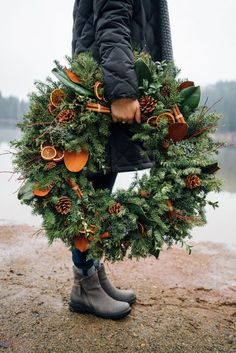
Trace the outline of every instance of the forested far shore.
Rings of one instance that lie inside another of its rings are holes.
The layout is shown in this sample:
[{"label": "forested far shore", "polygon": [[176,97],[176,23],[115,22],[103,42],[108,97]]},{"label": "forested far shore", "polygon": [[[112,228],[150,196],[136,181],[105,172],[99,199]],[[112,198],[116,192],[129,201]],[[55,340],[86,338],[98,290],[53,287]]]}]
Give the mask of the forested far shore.
[{"label": "forested far shore", "polygon": [[29,103],[27,101],[21,100],[14,96],[5,97],[3,97],[0,91],[0,125],[6,127],[10,127],[14,128],[15,127],[17,123],[21,121],[23,116],[27,111],[29,107]]},{"label": "forested far shore", "polygon": [[[218,133],[223,134],[231,133],[234,137],[236,133],[236,98],[235,100],[236,92],[236,81],[219,81],[217,83],[203,87],[202,88],[202,95],[201,104],[203,104],[207,101],[207,106],[211,107],[213,105],[212,110],[222,113],[222,118],[219,125]],[[18,122],[20,122],[23,116],[29,108],[29,103],[23,100],[19,100],[18,98],[13,96],[5,97],[0,93],[0,125],[6,127],[10,128],[14,128]]]}]

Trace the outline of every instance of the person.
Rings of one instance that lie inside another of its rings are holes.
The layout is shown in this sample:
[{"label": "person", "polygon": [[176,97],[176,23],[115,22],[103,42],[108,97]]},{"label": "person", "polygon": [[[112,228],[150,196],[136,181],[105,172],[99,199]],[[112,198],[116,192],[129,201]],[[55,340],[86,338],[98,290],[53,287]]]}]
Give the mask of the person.
[{"label": "person", "polygon": [[[142,146],[132,141],[130,127],[133,122],[140,123],[140,110],[138,98],[138,84],[134,67],[133,46],[150,53],[153,60],[158,61],[172,61],[173,57],[170,26],[167,0],[75,0],[73,15],[73,26],[72,53],[73,57],[81,52],[90,51],[95,59],[101,64],[104,76],[104,89],[105,97],[110,105],[113,122],[107,147],[108,164],[111,170],[105,176],[98,172],[88,175],[95,189],[106,188],[111,192],[118,173],[150,168],[153,162],[146,156],[141,156]],[[72,311],[90,313],[105,318],[118,319],[129,314],[131,310],[131,305],[136,299],[135,293],[131,290],[122,290],[115,287],[108,278],[103,264],[92,259],[87,260],[87,252],[83,253],[73,248],[72,253],[74,279],[69,306]]]}]

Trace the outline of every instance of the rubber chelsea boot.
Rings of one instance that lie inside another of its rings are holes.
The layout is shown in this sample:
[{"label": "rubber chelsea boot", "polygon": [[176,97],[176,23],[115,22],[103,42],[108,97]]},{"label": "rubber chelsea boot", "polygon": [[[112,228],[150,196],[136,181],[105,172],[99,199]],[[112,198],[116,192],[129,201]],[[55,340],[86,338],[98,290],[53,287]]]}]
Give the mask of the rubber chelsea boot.
[{"label": "rubber chelsea boot", "polygon": [[122,318],[126,316],[131,312],[131,308],[129,304],[124,302],[115,300],[106,293],[100,284],[97,271],[90,276],[84,276],[77,272],[76,267],[73,267],[74,275],[74,284],[72,288],[71,296],[69,304],[70,310],[73,311],[83,313],[90,313],[103,318],[108,319],[113,319],[113,320]]},{"label": "rubber chelsea boot", "polygon": [[122,290],[115,287],[109,280],[106,274],[105,270],[104,265],[100,265],[98,269],[97,268],[99,281],[102,287],[107,294],[114,299],[119,301],[126,302],[130,304],[134,303],[136,300],[136,296],[133,290]]}]

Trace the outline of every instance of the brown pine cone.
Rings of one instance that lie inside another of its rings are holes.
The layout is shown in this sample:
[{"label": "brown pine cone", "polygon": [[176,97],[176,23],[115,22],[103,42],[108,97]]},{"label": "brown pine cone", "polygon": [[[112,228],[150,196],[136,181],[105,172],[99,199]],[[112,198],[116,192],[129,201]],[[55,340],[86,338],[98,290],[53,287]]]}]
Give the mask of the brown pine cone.
[{"label": "brown pine cone", "polygon": [[189,175],[186,179],[186,186],[187,188],[192,189],[199,187],[201,184],[201,180],[199,176],[195,175]]},{"label": "brown pine cone", "polygon": [[123,246],[125,249],[126,250],[131,246],[131,242],[128,240],[124,240],[123,242]]},{"label": "brown pine cone", "polygon": [[139,193],[140,196],[144,198],[148,198],[150,196],[150,192],[149,192],[145,190],[140,190]]},{"label": "brown pine cone", "polygon": [[171,95],[170,94],[170,90],[171,92],[170,86],[166,84],[166,85],[163,86],[160,93],[163,97]]},{"label": "brown pine cone", "polygon": [[142,119],[144,121],[145,121],[148,119],[144,116],[147,116],[152,113],[155,109],[157,105],[157,101],[151,96],[142,96],[139,101],[141,113]]},{"label": "brown pine cone", "polygon": [[46,163],[44,167],[44,171],[48,171],[56,167],[57,163],[55,162],[50,162]]},{"label": "brown pine cone", "polygon": [[75,112],[71,109],[65,109],[61,111],[58,115],[58,121],[60,124],[64,124],[73,122],[73,121],[75,118]]},{"label": "brown pine cone", "polygon": [[58,202],[55,207],[56,211],[61,214],[65,215],[70,212],[71,206],[71,201],[68,197],[64,196],[60,197]]},{"label": "brown pine cone", "polygon": [[116,203],[108,207],[108,212],[111,214],[119,214],[119,213],[121,210],[121,205],[120,203]]},{"label": "brown pine cone", "polygon": [[165,139],[164,141],[163,139],[162,146],[164,149],[168,149],[170,145],[170,141],[167,139]]}]

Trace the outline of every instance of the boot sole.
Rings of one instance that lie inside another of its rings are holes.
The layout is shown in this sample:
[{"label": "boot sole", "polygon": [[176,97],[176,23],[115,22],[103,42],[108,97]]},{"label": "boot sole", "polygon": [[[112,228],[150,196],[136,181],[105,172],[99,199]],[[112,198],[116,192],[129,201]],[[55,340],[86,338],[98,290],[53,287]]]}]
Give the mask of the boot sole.
[{"label": "boot sole", "polygon": [[103,319],[108,319],[117,320],[125,317],[130,313],[131,309],[131,308],[123,312],[117,313],[113,315],[109,314],[100,314],[88,307],[79,305],[80,304],[75,304],[71,302],[69,302],[69,307],[70,311],[78,313],[87,314],[92,314],[98,317],[105,318]]}]

